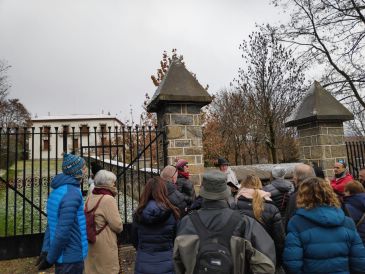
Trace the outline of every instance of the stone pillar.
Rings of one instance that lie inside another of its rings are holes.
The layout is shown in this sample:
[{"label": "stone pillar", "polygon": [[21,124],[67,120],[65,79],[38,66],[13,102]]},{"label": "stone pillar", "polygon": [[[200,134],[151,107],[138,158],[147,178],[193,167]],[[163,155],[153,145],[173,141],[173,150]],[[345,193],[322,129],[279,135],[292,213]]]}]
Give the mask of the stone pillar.
[{"label": "stone pillar", "polygon": [[167,149],[167,163],[170,165],[175,165],[175,159],[186,159],[189,163],[189,170],[191,174],[191,179],[197,186],[201,181],[201,176],[204,172],[203,152],[201,118],[201,109],[199,105],[189,104],[172,103],[164,105],[157,115],[159,127],[160,129],[165,130],[168,144]]},{"label": "stone pillar", "polygon": [[334,163],[340,160],[343,160],[347,162],[347,155],[344,137],[343,122],[331,123],[314,122],[307,124],[298,126],[297,128],[299,137],[300,153],[300,158],[302,162],[306,163],[315,162],[324,169],[326,176],[333,176],[333,169]]},{"label": "stone pillar", "polygon": [[204,172],[204,163],[203,156],[201,108],[211,102],[212,98],[207,91],[200,84],[194,76],[186,69],[184,64],[179,60],[175,59],[172,62],[163,80],[147,105],[147,111],[157,113],[158,126],[160,130],[164,130],[167,137],[167,163],[174,166],[176,158],[187,160],[189,164],[190,178],[193,183],[197,186],[201,183],[201,177]]},{"label": "stone pillar", "polygon": [[344,135],[343,122],[353,119],[353,114],[348,110],[316,81],[315,81],[304,97],[303,100],[285,123],[287,127],[296,125],[299,137],[300,157],[302,162],[307,163],[314,162],[324,169],[326,175],[330,177],[333,176],[333,167],[336,161],[342,160],[346,161],[347,157]]}]

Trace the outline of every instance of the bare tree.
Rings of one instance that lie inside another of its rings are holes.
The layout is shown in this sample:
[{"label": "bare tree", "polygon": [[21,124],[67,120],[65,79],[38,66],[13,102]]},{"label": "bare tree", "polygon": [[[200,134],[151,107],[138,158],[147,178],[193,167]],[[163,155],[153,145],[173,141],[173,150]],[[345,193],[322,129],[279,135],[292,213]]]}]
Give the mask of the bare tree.
[{"label": "bare tree", "polygon": [[290,43],[291,47],[296,50],[300,59],[307,64],[322,64],[327,67],[324,79],[321,80],[326,82],[323,86],[330,90],[338,98],[346,103],[351,103],[355,99],[363,109],[365,108],[364,93],[365,78],[364,59],[365,16],[363,12],[365,7],[365,2],[362,0],[272,0],[274,4],[281,7],[290,13],[291,20],[287,25],[279,27],[280,35],[280,40]]},{"label": "bare tree", "polygon": [[[5,61],[0,60],[0,105],[7,95],[8,91],[8,90],[10,87],[10,85],[7,80],[7,72],[10,67]],[[1,108],[1,104],[0,106]]]},{"label": "bare tree", "polygon": [[251,112],[256,118],[256,125],[260,127],[263,135],[261,138],[265,143],[270,153],[272,163],[278,163],[277,150],[277,142],[284,127],[284,122],[303,95],[305,88],[303,84],[304,80],[303,67],[298,65],[290,50],[286,50],[283,45],[278,42],[275,30],[271,28],[271,32],[265,35],[260,32],[253,32],[249,37],[249,41],[244,41],[240,46],[245,67],[239,69],[237,79],[235,79],[233,85],[246,96],[248,103],[252,109]]}]

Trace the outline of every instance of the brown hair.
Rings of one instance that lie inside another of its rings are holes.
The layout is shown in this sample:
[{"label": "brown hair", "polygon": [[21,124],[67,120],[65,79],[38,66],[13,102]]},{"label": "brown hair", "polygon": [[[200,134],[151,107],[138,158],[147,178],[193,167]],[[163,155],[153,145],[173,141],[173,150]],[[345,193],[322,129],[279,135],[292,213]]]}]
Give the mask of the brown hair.
[{"label": "brown hair", "polygon": [[361,193],[365,192],[365,188],[364,187],[359,181],[353,180],[345,185],[344,190],[345,192],[349,192],[351,195],[359,193]]},{"label": "brown hair", "polygon": [[254,189],[253,199],[252,200],[252,204],[254,216],[257,220],[262,221],[262,213],[264,210],[264,199],[260,194],[258,190],[262,189],[262,183],[259,177],[255,175],[247,175],[246,179],[242,181],[241,182],[241,187],[249,188]]},{"label": "brown hair", "polygon": [[178,208],[173,205],[168,199],[166,186],[163,180],[159,177],[153,177],[155,178],[150,178],[147,182],[141,195],[138,207],[137,206],[136,214],[139,215],[141,214],[143,210],[147,205],[150,200],[155,200],[157,204],[161,206],[166,209],[171,209],[174,216],[176,220],[179,218],[180,214]]},{"label": "brown hair", "polygon": [[317,177],[313,177],[307,179],[303,181],[299,187],[297,198],[297,207],[300,208],[311,209],[316,207],[325,205],[340,208],[340,203],[335,193],[329,183],[322,179]]}]

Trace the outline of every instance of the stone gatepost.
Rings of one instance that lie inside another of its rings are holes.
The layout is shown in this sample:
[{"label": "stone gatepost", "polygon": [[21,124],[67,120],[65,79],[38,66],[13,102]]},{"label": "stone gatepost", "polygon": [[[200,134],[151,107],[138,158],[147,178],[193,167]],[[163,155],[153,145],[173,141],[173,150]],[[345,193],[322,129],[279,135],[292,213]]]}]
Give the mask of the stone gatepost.
[{"label": "stone gatepost", "polygon": [[344,136],[343,121],[353,120],[353,114],[339,102],[327,91],[321,86],[319,82],[315,81],[300,104],[289,118],[285,124],[287,127],[296,125],[298,133],[300,150],[300,158],[302,162],[306,163],[315,162],[324,169],[326,176],[333,176],[333,167],[335,162],[339,160],[347,160],[347,156]]},{"label": "stone gatepost", "polygon": [[174,60],[171,64],[163,80],[153,96],[147,107],[148,112],[157,112],[158,127],[166,132],[167,140],[168,144],[167,149],[167,163],[171,165],[175,165],[175,158],[186,159],[189,163],[190,179],[197,187],[201,181],[201,177],[204,172],[204,166],[202,136],[202,129],[201,108],[211,102],[212,98],[208,93],[192,75],[179,60]]}]

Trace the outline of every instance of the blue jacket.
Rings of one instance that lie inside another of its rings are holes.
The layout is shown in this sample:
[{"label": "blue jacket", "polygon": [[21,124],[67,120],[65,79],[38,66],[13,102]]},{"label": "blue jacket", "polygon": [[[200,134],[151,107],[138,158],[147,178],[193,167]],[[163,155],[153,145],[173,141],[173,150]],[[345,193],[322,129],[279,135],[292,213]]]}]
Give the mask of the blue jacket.
[{"label": "blue jacket", "polygon": [[289,273],[302,274],[306,273],[310,274],[323,273],[339,274],[358,273],[365,273],[365,249],[352,220],[344,215],[343,211],[338,208],[326,206],[323,206],[308,210],[300,207],[289,222],[284,251],[283,258],[284,263]]},{"label": "blue jacket", "polygon": [[53,190],[50,194],[47,203],[47,219],[48,221],[43,243],[42,251],[48,252],[47,259],[48,263],[69,263],[82,262],[87,255],[88,245],[86,231],[86,222],[83,208],[84,208],[82,195],[80,189],[80,182],[73,177],[61,173],[54,178],[51,184]]},{"label": "blue jacket", "polygon": [[[349,212],[350,214],[349,218],[350,216],[354,221],[356,225],[360,220],[362,216],[365,212],[365,193],[359,193],[349,196],[345,196],[344,199],[344,205]],[[357,228],[357,230],[364,244],[365,244],[365,219]]]},{"label": "blue jacket", "polygon": [[137,251],[135,267],[135,273],[138,274],[161,274],[174,273],[173,258],[173,245],[175,237],[177,223],[171,210],[164,209],[153,200],[150,200],[140,215],[135,215],[135,219],[133,225],[133,243]]}]

